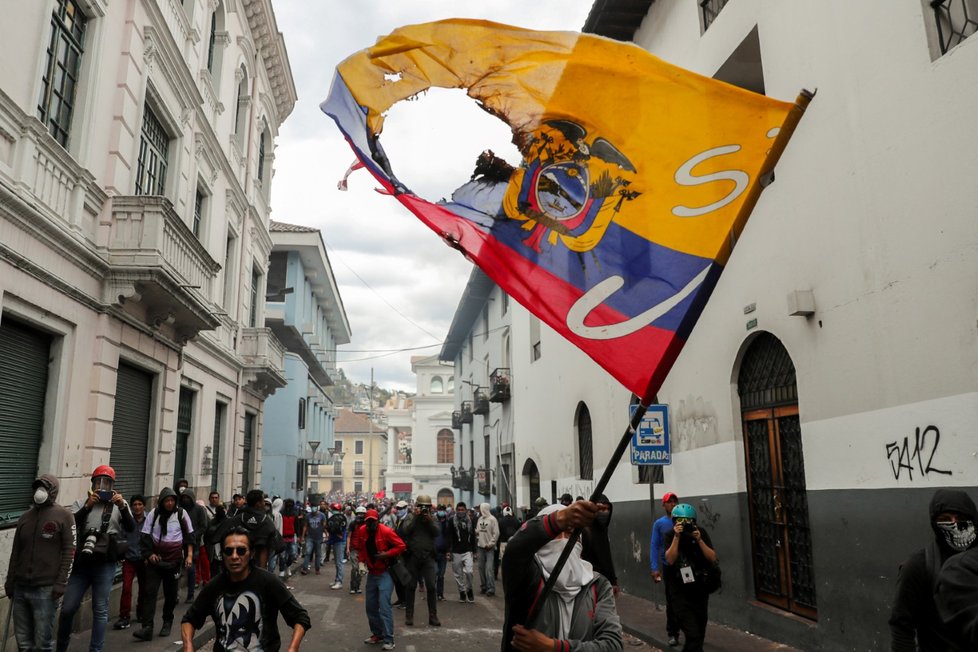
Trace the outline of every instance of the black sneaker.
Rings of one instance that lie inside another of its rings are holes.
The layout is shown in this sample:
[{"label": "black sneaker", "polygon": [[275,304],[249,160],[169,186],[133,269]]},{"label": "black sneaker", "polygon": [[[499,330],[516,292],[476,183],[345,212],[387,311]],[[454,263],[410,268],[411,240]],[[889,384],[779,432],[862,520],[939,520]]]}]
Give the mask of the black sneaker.
[{"label": "black sneaker", "polygon": [[471,603],[475,602],[472,589],[467,592],[467,602]]},{"label": "black sneaker", "polygon": [[132,636],[142,641],[152,641],[153,635],[152,626],[144,626],[139,629],[133,631]]},{"label": "black sneaker", "polygon": [[121,618],[114,624],[113,628],[116,630],[121,630],[126,629],[131,627],[131,623],[129,618]]},{"label": "black sneaker", "polygon": [[466,593],[462,592],[460,592],[460,597],[459,601],[462,603],[468,602],[467,601]]},{"label": "black sneaker", "polygon": [[158,635],[161,637],[165,637],[170,635],[172,627],[172,621],[164,621]]}]

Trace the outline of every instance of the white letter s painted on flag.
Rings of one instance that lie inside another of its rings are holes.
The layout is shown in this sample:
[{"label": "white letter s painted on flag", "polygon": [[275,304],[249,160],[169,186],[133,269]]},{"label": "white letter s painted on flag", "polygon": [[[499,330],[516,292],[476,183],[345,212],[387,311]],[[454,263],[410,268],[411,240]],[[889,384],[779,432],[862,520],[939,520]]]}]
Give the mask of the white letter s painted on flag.
[{"label": "white letter s painted on flag", "polygon": [[740,170],[723,170],[710,174],[699,176],[692,176],[692,170],[699,164],[711,158],[737,152],[741,149],[740,145],[728,145],[710,149],[698,154],[687,161],[675,172],[675,182],[684,186],[694,186],[717,181],[733,181],[735,185],[734,189],[724,197],[714,203],[698,208],[693,208],[681,205],[673,207],[672,213],[679,217],[697,217],[719,209],[731,203],[747,189],[750,179],[748,174]]}]

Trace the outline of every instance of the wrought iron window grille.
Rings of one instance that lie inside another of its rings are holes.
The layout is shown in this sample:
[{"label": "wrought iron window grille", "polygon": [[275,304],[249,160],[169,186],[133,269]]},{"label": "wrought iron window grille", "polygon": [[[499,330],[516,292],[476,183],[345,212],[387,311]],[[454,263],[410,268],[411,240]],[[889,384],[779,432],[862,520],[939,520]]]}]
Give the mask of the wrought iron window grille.
[{"label": "wrought iron window grille", "polygon": [[938,36],[938,42],[941,55],[945,54],[964,40],[978,31],[978,0],[931,0],[931,8],[933,9]]},{"label": "wrought iron window grille", "polygon": [[701,11],[703,26],[703,33],[707,30],[717,17],[729,0],[699,0]]}]

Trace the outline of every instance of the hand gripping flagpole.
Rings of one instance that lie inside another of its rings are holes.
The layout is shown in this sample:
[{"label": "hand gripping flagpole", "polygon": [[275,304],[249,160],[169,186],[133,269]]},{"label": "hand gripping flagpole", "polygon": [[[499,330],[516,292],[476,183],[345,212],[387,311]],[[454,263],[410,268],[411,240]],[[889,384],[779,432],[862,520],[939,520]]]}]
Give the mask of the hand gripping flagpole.
[{"label": "hand gripping flagpole", "polygon": [[[773,170],[806,109],[815,93],[804,89],[799,94],[793,107],[786,117],[761,167],[758,177],[760,182],[753,185],[739,211],[732,229],[731,248],[736,237],[741,231],[758,200],[762,189],[771,182]],[[644,402],[637,407],[610,460],[594,489],[589,499],[593,503],[597,496],[603,493],[630,443],[632,436],[639,426],[647,410],[648,404]],[[526,628],[533,629],[541,608],[552,590],[565,564],[582,533],[582,529],[575,529],[561,553],[540,594],[527,616]],[[649,388],[645,396],[654,396],[659,388]]]}]

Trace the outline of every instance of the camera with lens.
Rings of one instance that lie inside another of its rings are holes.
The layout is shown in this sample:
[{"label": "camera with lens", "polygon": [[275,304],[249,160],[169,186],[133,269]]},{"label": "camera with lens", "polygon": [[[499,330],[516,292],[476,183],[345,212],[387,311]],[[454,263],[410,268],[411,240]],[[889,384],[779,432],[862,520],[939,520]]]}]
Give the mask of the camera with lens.
[{"label": "camera with lens", "polygon": [[97,542],[98,532],[95,528],[91,528],[86,531],[81,550],[82,553],[90,555],[94,553]]}]

